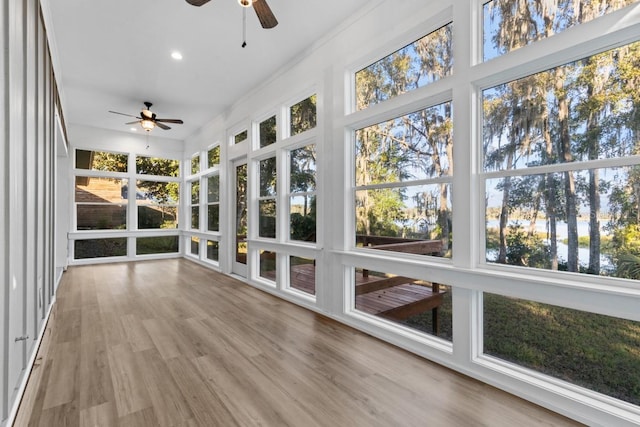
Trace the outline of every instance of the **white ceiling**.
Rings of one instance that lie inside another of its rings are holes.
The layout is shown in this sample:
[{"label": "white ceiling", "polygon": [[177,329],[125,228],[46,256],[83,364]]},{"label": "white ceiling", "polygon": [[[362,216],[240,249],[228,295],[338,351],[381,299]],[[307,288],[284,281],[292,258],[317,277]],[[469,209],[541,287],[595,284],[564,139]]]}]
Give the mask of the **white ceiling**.
[{"label": "white ceiling", "polygon": [[[54,66],[61,91],[66,122],[128,132],[131,127],[123,124],[134,119],[108,113],[109,109],[137,116],[146,100],[154,104],[151,109],[160,118],[178,118],[184,120],[184,125],[170,125],[172,130],[153,129],[153,136],[184,139],[231,106],[239,98],[266,80],[289,61],[301,55],[319,39],[371,2],[367,0],[267,0],[279,23],[274,29],[263,30],[252,8],[246,11],[246,48],[241,48],[243,9],[236,0],[213,0],[200,7],[191,6],[184,0],[48,0],[43,2],[49,32],[53,37]],[[174,61],[170,55],[175,50],[182,52],[183,61]]]}]

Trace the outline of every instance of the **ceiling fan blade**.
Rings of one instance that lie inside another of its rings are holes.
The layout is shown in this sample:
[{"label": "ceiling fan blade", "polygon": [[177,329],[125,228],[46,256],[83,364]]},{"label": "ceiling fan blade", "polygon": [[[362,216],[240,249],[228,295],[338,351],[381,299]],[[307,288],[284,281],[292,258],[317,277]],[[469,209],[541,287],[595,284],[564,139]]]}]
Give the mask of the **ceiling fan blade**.
[{"label": "ceiling fan blade", "polygon": [[124,124],[128,125],[137,124],[141,121],[137,120],[139,121],[128,122]]},{"label": "ceiling fan blade", "polygon": [[188,3],[194,6],[201,6],[205,4],[211,0],[186,0],[187,2]]},{"label": "ceiling fan blade", "polygon": [[165,125],[162,123],[160,123],[156,121],[155,124],[160,128],[164,130],[168,130],[171,129],[169,126]]},{"label": "ceiling fan blade", "polygon": [[108,111],[111,113],[117,114],[130,117],[139,118],[133,115],[122,113],[114,111]]},{"label": "ceiling fan blade", "polygon": [[253,7],[260,22],[263,28],[267,29],[272,28],[278,25],[278,22],[276,18],[265,0],[257,0],[253,3]]},{"label": "ceiling fan blade", "polygon": [[183,121],[179,119],[155,119],[156,122],[158,122],[173,123],[178,124],[183,124]]}]

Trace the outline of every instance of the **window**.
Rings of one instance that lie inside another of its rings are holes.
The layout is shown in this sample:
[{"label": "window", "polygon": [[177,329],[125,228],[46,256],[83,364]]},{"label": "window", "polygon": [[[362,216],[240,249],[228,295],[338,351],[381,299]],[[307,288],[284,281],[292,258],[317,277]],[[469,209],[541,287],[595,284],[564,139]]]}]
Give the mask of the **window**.
[{"label": "window", "polygon": [[76,169],[99,171],[120,172],[127,172],[128,166],[128,155],[101,151],[95,151],[76,149],[75,165]]},{"label": "window", "polygon": [[242,131],[234,135],[233,140],[234,140],[234,144],[238,144],[243,142],[247,140],[248,136],[248,134],[247,130]]},{"label": "window", "polygon": [[356,232],[355,240],[357,245],[381,250],[417,254],[451,257],[451,208],[452,148],[453,144],[452,133],[451,102],[447,102],[410,114],[356,131],[355,164],[356,193],[355,208]]},{"label": "window", "polygon": [[531,0],[522,1],[506,0],[493,0],[484,4],[483,11],[483,57],[486,61],[534,42],[561,32],[576,25],[586,22],[635,2],[635,0],[599,1],[577,1],[555,2],[546,4]]},{"label": "window", "polygon": [[289,262],[290,280],[289,287],[306,293],[312,295],[316,295],[316,278],[315,276],[316,268],[314,259],[293,256],[289,256]]},{"label": "window", "polygon": [[200,156],[201,155],[197,154],[191,158],[191,174],[196,174],[201,171],[200,170]]},{"label": "window", "polygon": [[127,230],[127,208],[128,180],[122,179],[98,177],[75,176],[75,185],[76,230]]},{"label": "window", "polygon": [[299,241],[316,242],[316,151],[314,144],[289,151],[290,159],[290,234],[290,239]]},{"label": "window", "polygon": [[154,157],[136,156],[136,173],[138,174],[162,176],[174,177],[178,177],[179,173],[179,160],[160,158]]},{"label": "window", "polygon": [[156,237],[140,237],[136,238],[136,255],[160,254],[171,253],[177,253],[179,250],[179,236],[158,236]]},{"label": "window", "polygon": [[451,287],[438,283],[358,268],[355,272],[353,285],[355,300],[354,308],[359,311],[394,322],[398,323],[424,333],[439,337],[448,341],[452,341],[452,316]]},{"label": "window", "polygon": [[260,250],[259,255],[259,273],[260,277],[267,279],[272,282],[276,282],[276,269],[277,265],[276,260],[276,253],[271,251],[264,250]]},{"label": "window", "polygon": [[127,255],[127,238],[106,238],[102,239],[74,240],[74,259],[85,259],[111,257],[121,257]]},{"label": "window", "polygon": [[191,214],[191,229],[195,230],[199,230],[200,226],[200,211],[199,213],[200,205],[199,207],[200,199],[200,181],[193,181],[189,183],[190,187],[191,197],[191,202],[190,206]]},{"label": "window", "polygon": [[207,240],[206,243],[206,258],[211,261],[219,261],[219,242],[211,240]]},{"label": "window", "polygon": [[640,354],[640,322],[636,322],[532,301],[485,293],[483,317],[484,331],[484,353],[488,354],[634,404],[640,406]]},{"label": "window", "polygon": [[277,129],[276,122],[276,116],[272,116],[259,124],[259,148],[263,148],[276,142],[277,135],[276,130]]},{"label": "window", "polygon": [[193,236],[190,239],[190,254],[197,256],[199,255],[200,238]]},{"label": "window", "polygon": [[258,202],[259,220],[259,237],[276,238],[276,182],[277,178],[276,157],[271,157],[259,162],[259,170],[260,190]]},{"label": "window", "polygon": [[634,272],[640,251],[636,244],[640,222],[636,213],[640,197],[634,189],[638,187],[638,148],[635,117],[637,106],[637,81],[630,74],[639,63],[640,41],[552,69],[483,90],[483,124],[484,168],[486,179],[486,258],[488,262],[547,269],[640,279]]},{"label": "window", "polygon": [[453,63],[452,42],[452,24],[450,23],[355,73],[356,101],[356,109],[361,110],[446,77],[452,74]]},{"label": "window", "polygon": [[290,136],[293,136],[316,127],[317,118],[316,109],[316,103],[317,97],[315,94],[290,107],[289,111],[290,119]]},{"label": "window", "polygon": [[207,166],[210,168],[216,166],[218,166],[220,162],[220,147],[219,145],[212,148],[207,151],[207,162],[208,160]]},{"label": "window", "polygon": [[157,229],[178,228],[178,222],[179,182],[147,181],[138,180],[136,191],[136,203],[138,211],[138,229]]},{"label": "window", "polygon": [[220,209],[219,186],[219,175],[214,175],[207,177],[207,193],[208,191],[207,200],[207,231],[219,231],[219,217]]}]

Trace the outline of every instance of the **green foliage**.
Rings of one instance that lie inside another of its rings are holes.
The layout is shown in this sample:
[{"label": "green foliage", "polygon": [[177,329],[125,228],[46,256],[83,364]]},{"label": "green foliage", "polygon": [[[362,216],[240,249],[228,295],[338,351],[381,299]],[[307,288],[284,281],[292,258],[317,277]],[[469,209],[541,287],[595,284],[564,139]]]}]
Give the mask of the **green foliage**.
[{"label": "green foliage", "polygon": [[509,226],[509,232],[506,237],[507,245],[507,264],[540,268],[549,268],[549,252],[548,248],[537,235],[527,235],[520,224],[517,222]]},{"label": "green foliage", "polygon": [[317,97],[315,94],[294,105],[290,109],[290,135],[292,136],[316,127],[317,117],[316,107]]}]

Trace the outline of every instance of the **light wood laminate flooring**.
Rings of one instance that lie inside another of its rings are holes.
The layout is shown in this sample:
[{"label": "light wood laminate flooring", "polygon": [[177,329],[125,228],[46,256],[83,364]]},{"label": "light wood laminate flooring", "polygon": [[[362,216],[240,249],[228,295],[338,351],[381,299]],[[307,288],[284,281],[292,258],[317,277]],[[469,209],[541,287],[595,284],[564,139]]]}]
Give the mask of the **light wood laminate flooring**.
[{"label": "light wood laminate flooring", "polygon": [[464,376],[308,310],[299,307],[184,259],[69,267],[65,275],[14,425],[21,426],[342,426],[553,426],[576,425],[572,421],[504,392]]}]

